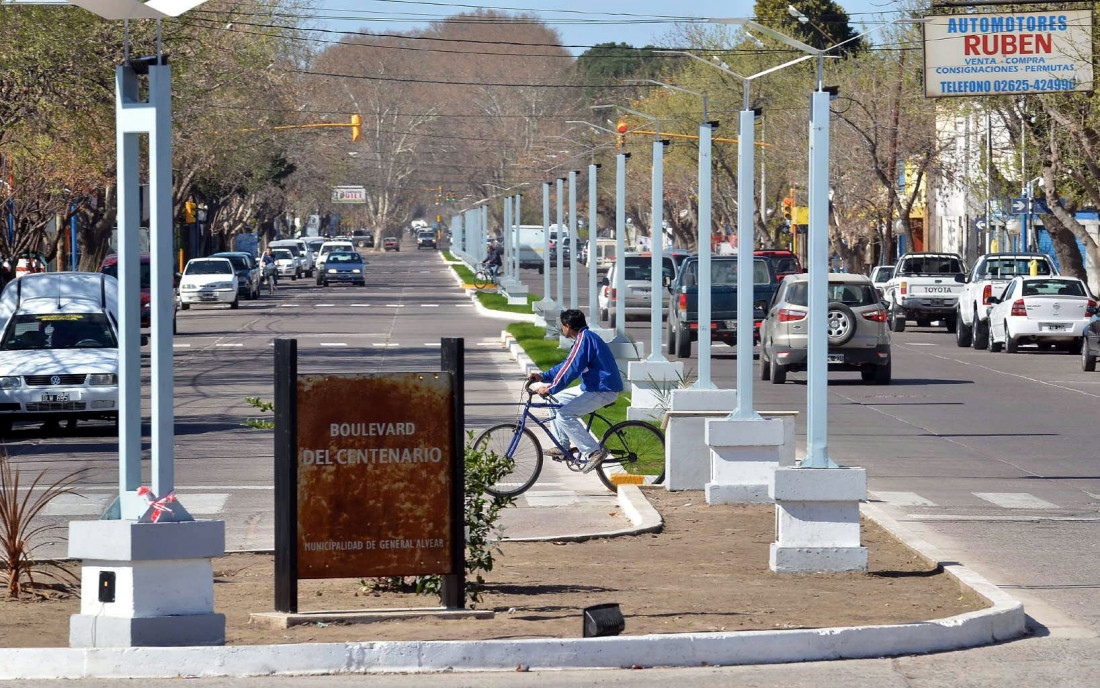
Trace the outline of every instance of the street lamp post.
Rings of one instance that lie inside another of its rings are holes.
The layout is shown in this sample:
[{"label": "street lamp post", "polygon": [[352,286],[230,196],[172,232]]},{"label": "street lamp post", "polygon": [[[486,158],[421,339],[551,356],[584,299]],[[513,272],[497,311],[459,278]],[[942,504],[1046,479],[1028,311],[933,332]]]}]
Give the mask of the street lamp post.
[{"label": "street lamp post", "polygon": [[564,273],[565,269],[563,248],[564,240],[564,199],[563,186],[566,178],[560,177],[556,179],[556,193],[555,197],[556,205],[556,301],[563,310],[565,306],[564,295]]},{"label": "street lamp post", "polygon": [[588,203],[589,225],[588,258],[587,266],[588,270],[589,296],[588,302],[589,318],[592,322],[596,322],[598,313],[598,257],[597,238],[598,210],[597,206],[598,182],[597,176],[600,165],[593,162],[588,166]]},{"label": "street lamp post", "polygon": [[577,170],[570,170],[568,174],[569,190],[569,226],[570,248],[569,271],[569,305],[570,309],[577,309],[577,294],[578,288],[577,263],[579,248],[577,236]]}]

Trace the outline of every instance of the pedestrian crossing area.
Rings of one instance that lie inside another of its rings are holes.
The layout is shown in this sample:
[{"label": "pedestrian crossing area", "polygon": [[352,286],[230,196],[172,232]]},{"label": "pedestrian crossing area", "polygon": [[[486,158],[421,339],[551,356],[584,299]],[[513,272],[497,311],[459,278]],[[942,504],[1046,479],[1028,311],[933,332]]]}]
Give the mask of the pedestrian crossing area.
[{"label": "pedestrian crossing area", "polygon": [[934,498],[910,491],[870,490],[869,495],[870,500],[908,511],[907,517],[916,520],[943,520],[957,518],[961,520],[1002,520],[1013,517],[1013,513],[1027,514],[1032,518],[1058,520],[1100,520],[1100,496],[1087,493],[1062,493],[1064,498],[1055,502],[1027,492],[968,492],[960,491],[938,494]]}]

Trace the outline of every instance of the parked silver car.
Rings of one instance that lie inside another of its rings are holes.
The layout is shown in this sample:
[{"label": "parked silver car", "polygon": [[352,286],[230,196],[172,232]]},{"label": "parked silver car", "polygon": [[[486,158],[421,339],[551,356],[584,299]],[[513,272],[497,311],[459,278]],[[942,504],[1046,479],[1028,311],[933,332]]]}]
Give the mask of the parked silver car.
[{"label": "parked silver car", "polygon": [[[891,379],[891,351],[888,316],[870,279],[861,275],[834,273],[828,275],[828,348],[827,357],[829,370],[860,370],[863,381],[889,385]],[[776,292],[761,327],[760,378],[778,384],[785,382],[787,373],[806,369],[809,324],[808,294],[809,274],[787,275]]]},{"label": "parked silver car", "polygon": [[[601,286],[598,298],[601,319],[609,322],[611,327],[615,326],[620,298],[614,287],[617,272],[625,263],[624,282],[625,316],[648,316],[651,311],[651,294],[652,254],[626,254],[623,261],[614,260],[607,276],[601,280]],[[663,256],[663,278],[666,283],[675,278],[676,272],[675,260],[668,256]]]}]

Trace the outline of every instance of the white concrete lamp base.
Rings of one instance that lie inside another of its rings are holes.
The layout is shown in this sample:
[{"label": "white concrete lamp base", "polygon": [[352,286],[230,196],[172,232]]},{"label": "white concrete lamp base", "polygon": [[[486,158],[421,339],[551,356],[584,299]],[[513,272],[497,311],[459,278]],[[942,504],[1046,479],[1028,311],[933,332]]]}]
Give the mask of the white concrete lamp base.
[{"label": "white concrete lamp base", "polygon": [[770,491],[785,439],[784,422],[777,419],[730,419],[706,420],[705,440],[711,449],[711,479],[705,486],[707,504],[738,504],[771,503]]},{"label": "white concrete lamp base", "polygon": [[720,418],[728,414],[735,404],[736,394],[734,390],[718,389],[689,389],[673,389],[670,396],[670,407],[665,430],[665,488],[670,491],[691,490],[703,490],[711,475],[711,450],[705,441],[705,425],[707,418]]},{"label": "white concrete lamp base", "polygon": [[660,361],[647,361],[629,361],[627,368],[627,379],[631,384],[631,403],[627,410],[627,420],[660,421],[671,404],[671,393],[684,382],[684,366],[682,362]]},{"label": "white concrete lamp base", "polygon": [[867,571],[867,549],[860,544],[860,501],[866,498],[866,471],[861,468],[843,468],[821,469],[783,467],[775,471],[772,494],[776,504],[776,541],[771,545],[770,570],[783,573]]},{"label": "white concrete lamp base", "polygon": [[72,616],[70,623],[70,647],[115,647],[221,645],[225,643],[225,616],[214,612],[213,578],[211,559],[224,555],[225,530],[223,521],[197,521],[170,523],[141,523],[117,520],[69,522],[69,557],[82,560],[80,613]]}]

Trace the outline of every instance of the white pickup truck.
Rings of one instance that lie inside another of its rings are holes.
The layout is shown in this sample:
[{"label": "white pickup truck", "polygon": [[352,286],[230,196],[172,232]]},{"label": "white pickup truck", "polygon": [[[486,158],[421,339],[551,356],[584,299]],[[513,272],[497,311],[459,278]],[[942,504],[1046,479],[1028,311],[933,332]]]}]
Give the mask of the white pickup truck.
[{"label": "white pickup truck", "polygon": [[[957,321],[956,338],[958,347],[972,346],[976,349],[984,349],[988,346],[989,328],[988,315],[992,307],[989,298],[1000,296],[1005,287],[1014,277],[1031,275],[1044,276],[1057,275],[1058,271],[1049,257],[1044,253],[991,253],[979,257],[964,286],[964,290],[957,303],[956,316]],[[1033,260],[1035,273],[1031,273]]]},{"label": "white pickup truck", "polygon": [[915,320],[918,326],[927,327],[935,320],[943,322],[949,332],[954,332],[956,325],[956,303],[962,292],[966,275],[962,259],[957,254],[941,253],[912,253],[901,256],[897,261],[892,278],[885,284],[883,298],[889,308],[889,321],[893,332],[903,332],[908,320]]}]

